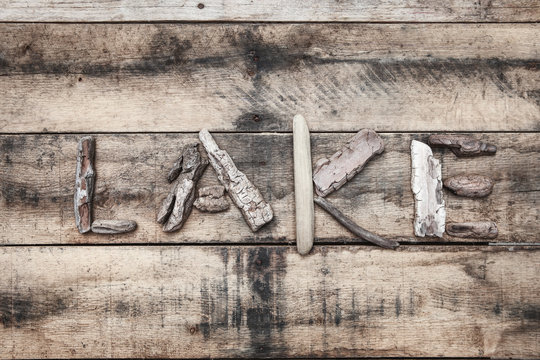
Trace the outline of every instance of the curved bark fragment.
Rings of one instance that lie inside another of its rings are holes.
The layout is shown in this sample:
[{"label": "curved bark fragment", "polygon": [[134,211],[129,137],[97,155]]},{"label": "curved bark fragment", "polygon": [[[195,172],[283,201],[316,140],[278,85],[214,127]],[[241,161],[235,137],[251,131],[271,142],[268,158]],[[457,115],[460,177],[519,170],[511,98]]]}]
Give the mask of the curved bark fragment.
[{"label": "curved bark fragment", "polygon": [[174,206],[169,218],[163,227],[163,232],[172,232],[180,229],[186,221],[191,212],[193,203],[195,200],[195,184],[193,180],[187,179],[183,179],[176,188]]},{"label": "curved bark fragment", "polygon": [[492,192],[494,184],[494,181],[490,178],[486,176],[478,175],[457,175],[444,180],[444,186],[451,190],[455,194],[460,196],[471,197],[475,198],[488,196]]},{"label": "curved bark fragment", "polygon": [[415,214],[414,225],[415,235],[420,237],[429,236],[433,236],[442,237],[445,230],[445,220],[446,216],[444,198],[443,200],[441,167],[440,162],[434,158],[430,147],[421,142],[412,139],[411,146],[412,174],[411,181],[411,185],[415,201]]},{"label": "curved bark fragment", "polygon": [[93,211],[92,207],[93,203],[93,197],[95,185],[95,173],[94,169],[95,145],[93,137],[82,137],[78,143],[77,152],[76,179],[74,199],[74,208],[76,224],[80,233],[86,233],[91,230]]},{"label": "curved bark fragment", "polygon": [[490,221],[482,221],[478,222],[449,223],[446,226],[446,230],[447,234],[457,237],[468,238],[482,238],[493,239],[498,236],[498,231],[497,227],[495,223]]},{"label": "curved bark fragment", "polygon": [[273,216],[273,212],[271,207],[264,199],[260,192],[247,177],[244,173],[238,170],[229,154],[225,151],[219,148],[208,130],[204,129],[199,132],[199,137],[208,155],[211,164],[215,171],[220,182],[224,186],[235,205],[240,209],[245,220],[253,232],[258,230],[264,225],[272,220]]},{"label": "curved bark fragment", "polygon": [[131,220],[95,220],[92,224],[92,232],[102,234],[120,234],[130,232],[136,229],[137,223]]},{"label": "curved bark fragment", "polygon": [[211,213],[219,212],[227,210],[230,206],[224,195],[225,191],[224,186],[218,185],[213,186],[209,186],[205,187],[199,189],[199,197],[195,200],[194,205],[199,211],[206,212],[213,212]]},{"label": "curved bark fragment", "polygon": [[477,140],[470,136],[464,135],[456,135],[434,134],[429,137],[428,143],[432,146],[449,148],[457,157],[469,157],[483,155],[494,155],[497,149],[495,145],[490,144]]},{"label": "curved bark fragment", "polygon": [[318,195],[324,197],[341,187],[363,169],[367,162],[377,154],[381,154],[384,150],[384,143],[380,136],[374,131],[370,129],[363,129],[356,134],[337,152],[329,158],[324,158],[320,159],[316,162],[313,174],[313,181]]}]

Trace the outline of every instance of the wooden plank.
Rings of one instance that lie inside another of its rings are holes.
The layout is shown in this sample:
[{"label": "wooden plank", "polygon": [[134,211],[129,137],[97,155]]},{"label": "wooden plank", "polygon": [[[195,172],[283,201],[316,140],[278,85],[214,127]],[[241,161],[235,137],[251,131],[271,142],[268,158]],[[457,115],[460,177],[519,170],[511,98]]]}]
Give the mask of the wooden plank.
[{"label": "wooden plank", "polygon": [[38,132],[114,132],[199,131],[202,123],[211,131],[292,131],[290,118],[298,112],[309,118],[311,131],[358,131],[358,124],[379,131],[526,131],[540,130],[540,59],[539,24],[213,24],[0,24],[0,75],[4,75],[0,84],[0,108],[5,109],[0,116],[0,131],[5,133]]},{"label": "wooden plank", "polygon": [[[162,200],[170,190],[167,173],[184,145],[197,139],[197,134],[112,134],[96,135],[96,190],[94,201],[95,219],[129,219],[137,221],[138,227],[134,233],[116,236],[88,234],[80,235],[75,226],[73,210],[73,189],[77,142],[81,135],[5,135],[0,137],[0,243],[11,244],[146,243],[295,243],[292,134],[214,134],[217,143],[230,154],[238,168],[245,173],[274,209],[274,219],[254,235],[235,206],[219,214],[204,213],[194,210],[181,231],[171,234],[164,233],[155,221]],[[486,135],[474,134],[479,138],[497,145],[499,150],[495,156],[461,159],[448,150],[434,148],[434,155],[441,160],[443,178],[462,173],[489,174],[495,181],[493,193],[486,198],[470,199],[457,196],[446,190],[447,221],[458,222],[490,220],[496,222],[500,233],[495,241],[537,243],[540,230],[539,213],[540,205],[540,133],[495,133]],[[410,139],[427,141],[429,134],[381,134],[386,150],[343,187],[329,196],[329,200],[359,225],[381,236],[402,241],[419,242],[433,239],[415,238],[413,234],[414,203],[410,183]],[[315,243],[358,241],[321,209],[315,207]],[[352,133],[312,134],[312,161],[332,154],[352,137]],[[218,181],[213,169],[209,167],[199,182],[199,186],[217,185]],[[445,236],[445,241],[468,241]]]},{"label": "wooden plank", "polygon": [[350,356],[419,357],[493,357],[534,358],[539,354],[540,318],[539,248],[515,248],[407,247],[394,252],[367,247],[315,247],[312,255],[301,257],[293,247],[137,247],[77,247],[22,247],[0,248],[0,266],[6,267],[0,277],[0,349],[6,358],[106,358],[305,357]]},{"label": "wooden plank", "polygon": [[540,20],[540,7],[535,0],[501,0],[472,2],[465,0],[457,0],[450,2],[412,0],[405,2],[397,0],[384,0],[375,2],[366,0],[344,2],[328,0],[313,2],[306,2],[299,0],[277,2],[268,0],[258,1],[237,0],[233,1],[205,0],[175,2],[171,0],[153,1],[149,2],[140,0],[127,3],[119,2],[97,1],[90,4],[81,0],[62,1],[58,0],[9,1],[5,0],[0,3],[2,9],[0,21],[23,21],[82,22],[105,21],[111,22],[134,21],[162,21],[166,20],[185,21],[321,21],[337,21],[434,22],[503,22],[536,21]]}]

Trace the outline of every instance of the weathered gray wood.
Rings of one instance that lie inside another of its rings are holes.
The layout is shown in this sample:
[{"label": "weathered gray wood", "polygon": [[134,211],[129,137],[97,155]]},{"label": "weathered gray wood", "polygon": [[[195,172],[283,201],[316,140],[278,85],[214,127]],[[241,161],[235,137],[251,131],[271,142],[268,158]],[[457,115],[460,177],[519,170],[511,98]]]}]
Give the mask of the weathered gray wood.
[{"label": "weathered gray wood", "polygon": [[330,159],[322,158],[316,162],[314,171],[313,180],[315,184],[317,194],[323,197],[342,187],[347,182],[363,169],[367,162],[376,155],[381,154],[384,150],[384,144],[381,138],[375,131],[368,129],[363,129],[347,142],[345,146],[331,156]]},{"label": "weathered gray wood", "polygon": [[450,223],[446,224],[446,231],[449,235],[457,237],[470,238],[480,238],[493,239],[498,236],[498,230],[496,225],[494,222],[486,221],[479,221],[481,222],[476,222]]},{"label": "weathered gray wood", "polygon": [[355,358],[359,357],[410,358],[439,357],[536,358],[539,352],[540,264],[540,247],[445,247],[401,246],[396,252],[365,246],[316,246],[309,257],[301,257],[292,246],[265,247],[261,246],[111,246],[101,247],[71,246],[67,247],[0,247],[0,346],[3,358],[194,358],[240,357],[247,358]]},{"label": "weathered gray wood", "polygon": [[102,234],[118,234],[127,233],[135,230],[137,226],[137,222],[130,220],[119,220],[113,219],[115,220],[95,220],[92,224],[91,228],[92,232]]},{"label": "weathered gray wood", "polygon": [[445,147],[450,149],[457,157],[467,157],[483,155],[494,155],[498,148],[494,145],[483,142],[474,138],[474,137],[466,135],[457,135],[435,134],[430,136],[428,141],[431,146]]},{"label": "weathered gray wood", "polygon": [[255,232],[273,219],[273,212],[271,206],[264,199],[260,192],[247,177],[244,173],[238,170],[232,159],[226,151],[220,149],[208,131],[204,129],[199,132],[199,137],[208,155],[210,162],[216,173],[218,178],[235,204],[241,211],[243,216],[251,230]]},{"label": "weathered gray wood", "polygon": [[451,190],[456,195],[475,198],[478,197],[485,197],[492,193],[494,184],[493,180],[487,176],[479,175],[457,175],[445,179],[443,182],[444,186]]},{"label": "weathered gray wood", "polygon": [[91,137],[84,137],[79,140],[77,148],[76,178],[74,200],[74,212],[76,225],[80,233],[86,233],[91,230],[93,211],[93,199],[95,183],[95,173],[94,168],[95,148],[94,139]]},{"label": "weathered gray wood", "polygon": [[467,131],[528,131],[539,129],[540,117],[538,56],[540,24],[228,24],[218,23],[196,24],[0,24],[0,108],[5,110],[5,116],[0,116],[0,130],[5,133],[65,132],[69,133],[185,131],[198,132],[203,124],[211,131],[248,132],[271,131],[292,131],[290,114],[301,113],[310,121],[311,132],[356,132],[363,127],[386,132]]},{"label": "weathered gray wood", "polygon": [[199,142],[193,142],[184,146],[182,152],[181,156],[174,164],[167,178],[169,182],[174,181],[168,194],[163,201],[157,216],[157,223],[164,224],[163,231],[168,232],[172,232],[178,230],[182,227],[189,216],[196,196],[196,184],[204,172],[208,164],[207,160],[201,157],[198,148]]},{"label": "weathered gray wood", "polygon": [[225,187],[220,185],[214,185],[200,188],[198,192],[200,196],[195,200],[194,205],[199,211],[212,213],[224,211],[229,209],[229,203],[226,199],[225,194]]},{"label": "weathered gray wood", "polygon": [[194,1],[179,3],[172,0],[164,0],[159,2],[131,1],[127,3],[105,2],[94,2],[91,7],[84,0],[75,0],[68,2],[57,0],[34,0],[30,2],[16,1],[3,1],[0,21],[53,22],[116,22],[139,21],[232,21],[267,22],[271,21],[288,22],[341,22],[461,22],[531,22],[540,21],[540,11],[536,0],[521,0],[517,1],[503,0],[472,2],[465,0],[456,0],[442,4],[437,2],[425,2],[420,0],[402,1],[393,0],[341,2],[329,0],[321,0],[314,2],[295,0],[277,3],[270,0],[247,1],[239,0],[229,1],[207,0],[202,2]]},{"label": "weathered gray wood", "polygon": [[411,157],[412,165],[411,186],[415,201],[415,210],[414,225],[415,235],[420,237],[429,236],[433,236],[442,237],[445,230],[445,222],[446,216],[445,203],[443,197],[441,164],[433,155],[431,148],[427,145],[419,141],[412,140],[411,145]]},{"label": "weathered gray wood", "polygon": [[[154,243],[283,243],[293,244],[295,240],[293,164],[292,134],[257,134],[214,134],[217,143],[224,146],[235,162],[257,186],[264,198],[272,204],[276,219],[255,233],[250,230],[236,206],[218,215],[193,211],[182,230],[172,235],[163,232],[155,219],[162,201],[172,187],[165,177],[184,145],[197,139],[197,134],[100,134],[96,157],[99,173],[94,198],[94,219],[131,219],[138,223],[138,230],[128,236],[115,237],[88,233],[82,237],[75,228],[73,210],[74,173],[76,165],[75,149],[80,136],[73,134],[51,135],[0,135],[0,244],[67,244]],[[486,142],[499,144],[497,156],[458,159],[449,150],[433,149],[434,155],[442,161],[443,179],[473,170],[480,174],[488,174],[496,183],[490,196],[473,200],[445,193],[445,202],[448,219],[457,222],[488,219],[497,223],[499,235],[495,242],[537,243],[540,230],[537,207],[540,202],[540,170],[540,133],[487,133],[482,135]],[[414,199],[410,187],[410,139],[428,140],[429,134],[381,133],[386,148],[384,153],[369,165],[343,188],[327,197],[332,203],[355,222],[383,237],[409,243],[426,242],[434,239],[415,237],[412,225],[414,216]],[[323,210],[315,206],[315,243],[359,243],[364,242],[344,228]],[[311,133],[313,160],[334,152],[339,144],[343,144],[354,134],[348,133]],[[197,184],[200,188],[220,184],[213,170],[207,169]],[[469,241],[444,236],[446,242]]]},{"label": "weathered gray wood", "polygon": [[318,204],[322,208],[335,218],[337,221],[354,234],[365,240],[382,247],[391,249],[395,249],[399,246],[398,242],[393,240],[385,239],[361,227],[355,223],[327,200],[321,197],[314,197],[314,202]]},{"label": "weathered gray wood", "polygon": [[311,154],[310,135],[306,120],[302,115],[295,115],[293,119],[293,153],[294,175],[295,213],[296,237],[296,243],[299,254],[304,255],[308,254],[313,246],[314,232],[314,216],[313,193],[312,165]]}]

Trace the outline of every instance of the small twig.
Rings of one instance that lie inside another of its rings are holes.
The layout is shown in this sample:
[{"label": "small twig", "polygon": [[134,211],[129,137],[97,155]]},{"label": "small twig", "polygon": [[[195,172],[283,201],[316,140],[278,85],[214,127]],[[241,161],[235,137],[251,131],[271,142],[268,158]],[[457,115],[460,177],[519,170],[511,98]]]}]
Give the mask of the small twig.
[{"label": "small twig", "polygon": [[314,202],[326,211],[336,219],[340,223],[350,231],[354,234],[365,240],[385,248],[394,249],[398,247],[399,243],[393,240],[385,239],[361,227],[345,215],[333,205],[325,199],[318,196],[314,198]]}]

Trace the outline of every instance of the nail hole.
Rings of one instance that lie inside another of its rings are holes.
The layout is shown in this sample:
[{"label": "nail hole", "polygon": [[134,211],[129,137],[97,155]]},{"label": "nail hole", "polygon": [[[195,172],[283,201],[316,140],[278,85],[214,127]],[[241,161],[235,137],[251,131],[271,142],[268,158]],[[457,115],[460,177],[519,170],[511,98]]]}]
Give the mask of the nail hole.
[{"label": "nail hole", "polygon": [[82,77],[79,77],[78,80],[80,83],[82,81]]},{"label": "nail hole", "polygon": [[196,6],[200,9],[202,9],[206,6],[202,3],[200,3]]}]

